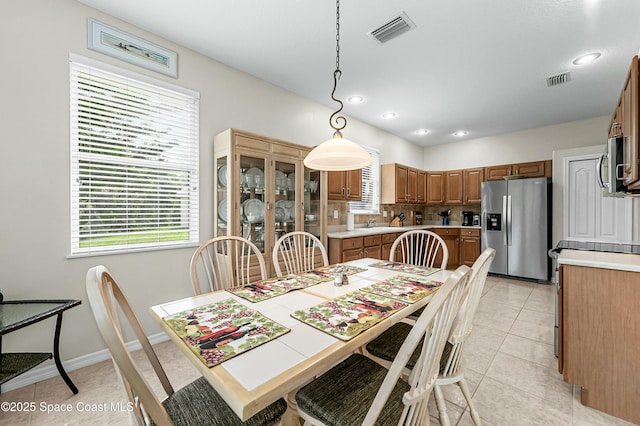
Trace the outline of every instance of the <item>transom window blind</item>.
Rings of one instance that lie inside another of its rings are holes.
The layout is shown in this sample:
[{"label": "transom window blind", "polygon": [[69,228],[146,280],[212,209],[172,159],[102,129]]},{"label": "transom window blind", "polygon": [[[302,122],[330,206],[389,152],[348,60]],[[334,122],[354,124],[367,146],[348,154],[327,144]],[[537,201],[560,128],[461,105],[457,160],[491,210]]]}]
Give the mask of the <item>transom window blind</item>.
[{"label": "transom window blind", "polygon": [[361,201],[355,201],[349,202],[349,211],[356,214],[379,214],[380,198],[380,165],[379,152],[373,148],[362,147],[372,156],[372,161],[371,165],[362,169],[362,197]]},{"label": "transom window blind", "polygon": [[106,65],[98,68],[70,58],[71,136],[71,256],[155,249],[198,244],[198,144],[199,94],[182,88],[167,88],[169,84],[142,76],[138,79],[130,72],[122,70],[122,75]]}]

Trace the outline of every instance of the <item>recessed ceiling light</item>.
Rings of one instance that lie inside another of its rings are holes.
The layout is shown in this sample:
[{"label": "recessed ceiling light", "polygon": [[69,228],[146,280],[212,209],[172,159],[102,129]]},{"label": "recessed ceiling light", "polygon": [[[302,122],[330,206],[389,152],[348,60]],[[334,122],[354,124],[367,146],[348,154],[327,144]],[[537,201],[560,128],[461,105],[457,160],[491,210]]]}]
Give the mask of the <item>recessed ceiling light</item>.
[{"label": "recessed ceiling light", "polygon": [[595,53],[590,53],[579,57],[573,61],[573,64],[577,65],[581,65],[589,63],[594,61],[599,58],[601,54],[597,52],[593,52]]},{"label": "recessed ceiling light", "polygon": [[392,112],[388,112],[383,114],[382,113],[382,118],[387,119],[391,119],[396,117],[397,115],[396,113]]},{"label": "recessed ceiling light", "polygon": [[460,137],[464,136],[468,134],[468,132],[463,130],[459,130],[461,131],[455,131],[457,132],[453,133],[453,136]]},{"label": "recessed ceiling light", "polygon": [[364,97],[359,95],[355,95],[348,97],[347,100],[350,103],[354,103],[354,104],[363,102],[364,101]]},{"label": "recessed ceiling light", "polygon": [[425,135],[429,133],[429,130],[427,129],[419,129],[414,132],[414,133],[421,136]]}]

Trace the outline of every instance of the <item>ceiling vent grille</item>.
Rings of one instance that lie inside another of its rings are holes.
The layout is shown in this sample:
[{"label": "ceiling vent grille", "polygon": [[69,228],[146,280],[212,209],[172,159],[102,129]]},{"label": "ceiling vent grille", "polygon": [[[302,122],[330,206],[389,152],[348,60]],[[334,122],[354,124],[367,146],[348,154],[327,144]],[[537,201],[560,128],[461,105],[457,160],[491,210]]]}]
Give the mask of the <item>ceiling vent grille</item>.
[{"label": "ceiling vent grille", "polygon": [[375,29],[371,30],[367,34],[379,43],[382,44],[412,29],[416,26],[411,19],[407,16],[405,12],[402,12],[401,14],[393,18],[389,21]]},{"label": "ceiling vent grille", "polygon": [[553,76],[547,77],[547,87],[551,87],[566,83],[570,81],[570,72],[566,72],[564,73],[558,74]]}]

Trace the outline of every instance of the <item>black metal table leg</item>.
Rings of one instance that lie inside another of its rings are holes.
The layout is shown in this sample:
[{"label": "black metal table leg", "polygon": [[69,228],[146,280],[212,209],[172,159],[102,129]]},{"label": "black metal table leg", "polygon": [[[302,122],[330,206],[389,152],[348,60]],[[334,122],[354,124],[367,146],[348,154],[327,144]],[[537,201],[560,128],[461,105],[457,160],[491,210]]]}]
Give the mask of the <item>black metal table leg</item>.
[{"label": "black metal table leg", "polygon": [[59,356],[59,341],[62,322],[62,316],[63,312],[60,312],[57,316],[56,326],[54,340],[54,360],[57,368],[61,376],[67,385],[74,394],[78,394],[78,389],[69,377],[64,369]]}]

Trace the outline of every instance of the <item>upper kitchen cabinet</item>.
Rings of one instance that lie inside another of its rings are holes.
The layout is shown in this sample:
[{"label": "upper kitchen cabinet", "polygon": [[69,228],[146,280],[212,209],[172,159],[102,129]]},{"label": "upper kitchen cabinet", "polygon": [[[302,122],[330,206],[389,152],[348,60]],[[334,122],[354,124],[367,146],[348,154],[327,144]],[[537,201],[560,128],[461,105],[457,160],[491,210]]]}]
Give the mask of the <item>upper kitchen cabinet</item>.
[{"label": "upper kitchen cabinet", "polygon": [[429,171],[427,174],[427,192],[426,205],[440,205],[444,204],[445,198],[445,173],[441,172]]},{"label": "upper kitchen cabinet", "polygon": [[320,185],[320,172],[304,168],[303,160],[311,148],[232,129],[230,129],[214,137],[214,162],[216,169],[214,176],[214,224],[215,236],[231,235],[244,237],[254,243],[263,255],[269,277],[274,275],[271,259],[271,253],[277,239],[284,234],[294,231],[308,231],[319,237],[322,241],[326,241],[326,225],[323,221],[323,203]]},{"label": "upper kitchen cabinet", "polygon": [[385,204],[408,203],[414,204],[418,203],[418,171],[417,169],[394,163],[392,164],[385,164],[381,166],[381,203]]},{"label": "upper kitchen cabinet", "polygon": [[639,133],[638,124],[640,112],[638,102],[638,85],[639,81],[638,68],[638,56],[634,56],[625,83],[621,96],[621,122],[623,141],[623,183],[631,190],[640,190],[639,156]]},{"label": "upper kitchen cabinet", "polygon": [[445,177],[445,204],[450,205],[458,205],[463,204],[464,195],[463,194],[463,174],[462,170],[452,170],[446,172]]},{"label": "upper kitchen cabinet", "polygon": [[474,169],[467,169],[463,170],[463,179],[464,197],[463,204],[467,205],[474,204],[481,204],[481,184],[484,179],[484,168],[476,168]]},{"label": "upper kitchen cabinet", "polygon": [[484,180],[486,181],[501,180],[509,176],[521,176],[525,178],[542,177],[551,177],[552,173],[552,163],[550,159],[545,161],[539,161],[522,163],[508,164],[486,167],[484,169]]},{"label": "upper kitchen cabinet", "polygon": [[427,191],[428,187],[428,172],[421,170],[417,170],[417,204],[425,204],[427,201],[428,195]]},{"label": "upper kitchen cabinet", "polygon": [[356,170],[342,171],[334,171],[328,172],[327,183],[327,192],[328,200],[341,201],[360,201],[362,197],[362,172],[361,168]]}]

